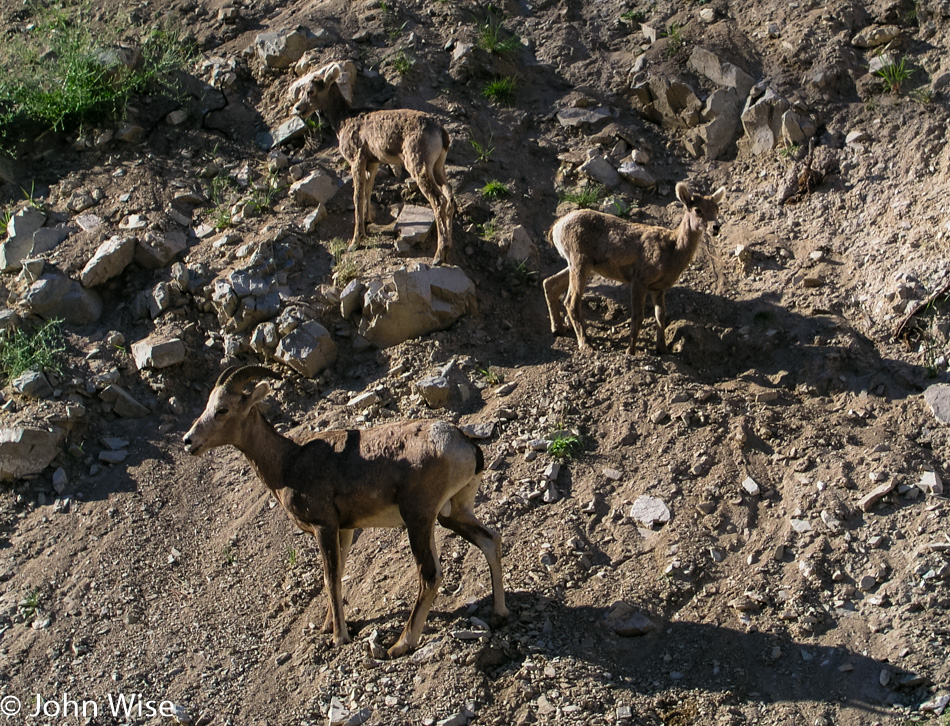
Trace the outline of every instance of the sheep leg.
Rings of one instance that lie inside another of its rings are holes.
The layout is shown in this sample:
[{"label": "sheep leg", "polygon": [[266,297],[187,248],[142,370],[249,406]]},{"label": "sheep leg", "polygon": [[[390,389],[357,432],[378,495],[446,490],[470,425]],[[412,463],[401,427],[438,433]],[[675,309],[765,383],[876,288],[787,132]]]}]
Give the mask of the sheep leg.
[{"label": "sheep leg", "polygon": [[474,499],[480,483],[480,477],[476,477],[451,500],[451,510],[449,514],[437,516],[440,525],[452,531],[480,549],[485,556],[490,570],[493,596],[493,610],[492,625],[499,626],[510,614],[505,605],[505,596],[501,563],[502,544],[500,534],[480,523],[474,512]]},{"label": "sheep leg", "polygon": [[407,521],[410,547],[417,565],[419,580],[419,589],[417,598],[405,627],[397,642],[387,651],[391,658],[398,657],[417,647],[427,617],[435,598],[442,579],[442,572],[433,532],[434,522],[430,521],[420,524],[417,516],[414,527]]},{"label": "sheep leg", "polygon": [[374,208],[372,202],[372,192],[379,166],[379,162],[372,162],[367,165],[367,173],[366,190],[364,196],[364,219],[368,222],[374,222],[376,217]]},{"label": "sheep leg", "polygon": [[448,228],[449,207],[450,201],[443,198],[443,192],[433,177],[431,170],[424,168],[420,169],[407,163],[407,169],[416,181],[420,190],[429,203],[434,213],[437,231],[437,246],[432,262],[433,267],[445,262],[447,246],[451,244],[451,232]]},{"label": "sheep leg", "polygon": [[333,635],[332,639],[334,647],[351,642],[343,614],[342,587],[341,583],[343,570],[340,531],[330,527],[319,527],[317,534],[317,542],[323,558],[324,568],[324,585],[328,596]]},{"label": "sheep leg", "polygon": [[432,173],[440,194],[440,210],[439,215],[444,225],[444,234],[443,253],[440,261],[444,262],[445,251],[452,248],[452,229],[455,210],[454,196],[445,171],[445,159],[448,150],[444,148],[433,166]]},{"label": "sheep leg", "polygon": [[560,297],[569,286],[569,267],[560,272],[547,278],[543,282],[544,293],[549,313],[552,334],[561,335],[566,331],[565,321],[560,305]]},{"label": "sheep leg", "polygon": [[641,286],[635,283],[631,283],[631,332],[630,343],[628,349],[628,353],[632,355],[636,353],[637,342],[643,319],[647,291],[645,286]]},{"label": "sheep leg", "polygon": [[368,159],[363,151],[357,153],[351,165],[352,173],[354,214],[354,235],[347,251],[354,251],[361,245],[365,235],[365,214],[368,191],[366,187]]},{"label": "sheep leg", "polygon": [[[339,531],[340,553],[340,575],[341,583],[345,569],[345,565],[348,554],[352,545],[354,530],[350,529],[344,529]],[[326,617],[320,632],[328,634],[333,632],[333,622],[332,608],[328,602]]]},{"label": "sheep leg", "polygon": [[654,313],[658,327],[656,341],[656,349],[658,354],[668,354],[669,350],[665,338],[665,333],[667,321],[667,314],[665,300],[665,291],[655,291],[651,293],[654,304]]},{"label": "sheep leg", "polygon": [[589,348],[585,331],[582,312],[582,297],[590,275],[590,265],[583,260],[569,266],[569,287],[565,302],[567,317],[577,337],[579,348],[583,350]]}]

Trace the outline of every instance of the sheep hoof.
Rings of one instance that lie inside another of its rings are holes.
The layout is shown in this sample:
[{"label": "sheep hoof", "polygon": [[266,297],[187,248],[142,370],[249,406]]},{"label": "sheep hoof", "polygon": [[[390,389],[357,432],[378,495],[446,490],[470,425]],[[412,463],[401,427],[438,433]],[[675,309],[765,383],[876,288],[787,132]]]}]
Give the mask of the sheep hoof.
[{"label": "sheep hoof", "polygon": [[332,639],[332,647],[339,647],[343,645],[353,642],[348,632],[345,632],[339,635],[334,635]]},{"label": "sheep hoof", "polygon": [[411,648],[408,643],[401,640],[389,648],[387,652],[390,659],[395,659],[409,652]]},{"label": "sheep hoof", "polygon": [[506,610],[502,613],[492,613],[489,623],[493,630],[503,627],[507,623],[510,613]]},{"label": "sheep hoof", "polygon": [[352,252],[358,249],[361,245],[361,241],[357,239],[354,239],[347,248],[347,252]]}]

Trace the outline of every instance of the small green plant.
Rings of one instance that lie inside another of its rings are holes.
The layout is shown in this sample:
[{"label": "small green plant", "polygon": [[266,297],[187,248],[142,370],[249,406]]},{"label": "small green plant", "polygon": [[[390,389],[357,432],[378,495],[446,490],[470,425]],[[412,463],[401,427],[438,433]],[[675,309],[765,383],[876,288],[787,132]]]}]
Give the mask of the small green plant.
[{"label": "small green plant", "polygon": [[289,568],[293,568],[297,566],[298,560],[298,554],[295,548],[289,547],[286,551],[285,556],[285,560]]},{"label": "small green plant", "polygon": [[782,158],[787,160],[796,158],[801,148],[798,144],[792,143],[788,143],[779,147],[779,153]]},{"label": "small green plant", "polygon": [[634,24],[643,23],[646,19],[647,16],[645,12],[640,10],[627,10],[620,14],[621,19],[629,23]]},{"label": "small green plant", "polygon": [[583,448],[583,440],[577,432],[561,430],[555,432],[549,440],[547,452],[555,458],[568,460],[576,456]]},{"label": "small green plant", "polygon": [[523,48],[519,35],[503,30],[502,19],[498,16],[492,14],[487,21],[479,27],[478,46],[491,53],[502,55],[508,54]]},{"label": "small green plant", "polygon": [[572,190],[566,190],[561,192],[559,196],[562,201],[574,203],[582,207],[592,207],[597,205],[606,197],[607,193],[606,187],[600,184],[594,184]]},{"label": "small green plant", "polygon": [[13,215],[11,211],[5,210],[1,216],[0,214],[0,237],[5,237],[8,235],[9,225],[12,219]]},{"label": "small green plant", "polygon": [[485,198],[495,200],[504,198],[510,196],[510,191],[507,185],[496,179],[490,181],[484,185],[481,191],[482,194]]},{"label": "small green plant", "polygon": [[489,138],[485,144],[481,143],[474,138],[475,137],[470,135],[469,142],[475,152],[478,161],[487,162],[495,150],[495,146],[493,144],[493,134],[490,134]]},{"label": "small green plant", "polygon": [[268,174],[263,181],[255,185],[247,202],[250,211],[255,214],[261,214],[271,210],[277,197],[281,190],[276,174]]},{"label": "small green plant", "polygon": [[359,270],[354,261],[349,258],[343,258],[334,268],[333,276],[334,284],[338,287],[345,287],[351,281],[359,276]]},{"label": "small green plant", "polygon": [[484,368],[477,369],[479,373],[488,384],[492,386],[496,386],[504,382],[504,375],[493,370],[490,365],[489,365]]},{"label": "small green plant", "polygon": [[686,41],[682,33],[684,26],[676,23],[671,23],[666,32],[661,36],[669,39],[666,50],[667,57],[671,58],[679,53],[686,45]]},{"label": "small green plant", "polygon": [[623,218],[629,217],[634,209],[638,206],[635,202],[633,203],[629,202],[621,197],[613,197],[610,201],[610,211],[616,216]]},{"label": "small green plant", "polygon": [[38,590],[34,589],[19,602],[18,607],[18,611],[21,617],[26,621],[32,621],[36,614],[39,606],[40,595]]},{"label": "small green plant", "polygon": [[327,248],[332,258],[335,265],[340,263],[348,247],[349,243],[348,241],[340,237],[335,237],[327,242]]},{"label": "small green plant", "polygon": [[876,70],[875,74],[883,79],[884,84],[887,91],[894,94],[899,94],[903,83],[913,75],[913,69],[908,66],[904,57],[899,60],[889,63]]},{"label": "small green plant", "polygon": [[62,371],[63,353],[66,351],[62,319],[52,319],[44,324],[31,335],[17,328],[0,339],[0,373],[10,380],[29,370],[48,371],[58,373]]},{"label": "small green plant", "polygon": [[527,263],[527,259],[519,262],[512,267],[510,273],[512,287],[529,287],[534,285],[538,279],[539,271],[530,269]]},{"label": "small green plant", "polygon": [[509,105],[513,99],[516,88],[516,79],[512,76],[505,76],[489,81],[483,88],[482,95],[490,101],[494,103]]},{"label": "small green plant", "polygon": [[403,52],[401,51],[395,55],[391,62],[393,69],[401,76],[406,76],[412,68],[415,62]]},{"label": "small green plant", "polygon": [[39,3],[28,3],[32,21],[24,32],[15,36],[0,49],[0,62],[11,71],[0,80],[0,146],[16,146],[40,131],[62,132],[121,117],[133,95],[149,92],[175,93],[170,84],[173,71],[185,67],[192,54],[192,49],[179,31],[170,26],[156,28],[140,41],[141,61],[135,64],[126,63],[122,52],[116,50],[122,38],[119,23],[106,21],[96,25],[84,18],[85,5],[81,3],[44,6]]},{"label": "small green plant", "polygon": [[235,560],[235,556],[232,548],[230,545],[226,545],[223,549],[222,553],[223,557],[224,564],[226,567],[230,567],[234,565]]},{"label": "small green plant", "polygon": [[478,235],[484,240],[489,241],[493,239],[498,231],[497,222],[493,219],[481,224],[475,224],[475,228]]},{"label": "small green plant", "polygon": [[214,227],[219,230],[231,227],[233,223],[232,205],[237,202],[235,184],[234,180],[224,172],[211,179],[209,197],[212,203],[211,218]]},{"label": "small green plant", "polygon": [[916,101],[922,105],[929,105],[933,102],[934,96],[932,89],[926,87],[922,87],[912,90],[909,95]]}]

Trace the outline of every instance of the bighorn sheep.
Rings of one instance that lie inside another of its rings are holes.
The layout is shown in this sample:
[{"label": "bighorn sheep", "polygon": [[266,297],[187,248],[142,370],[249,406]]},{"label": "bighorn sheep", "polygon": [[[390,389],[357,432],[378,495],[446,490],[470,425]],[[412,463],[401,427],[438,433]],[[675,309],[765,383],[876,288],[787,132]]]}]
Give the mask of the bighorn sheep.
[{"label": "bighorn sheep", "polygon": [[435,116],[423,112],[405,109],[375,111],[362,113],[352,107],[352,77],[356,70],[351,62],[330,64],[309,74],[292,85],[290,91],[295,113],[305,119],[318,110],[335,131],[342,155],[349,162],[353,176],[355,228],[349,251],[359,247],[365,236],[365,226],[370,210],[370,198],[379,163],[404,166],[430,204],[435,214],[438,240],[433,265],[444,262],[452,241],[452,224],[455,208],[453,194],[445,172],[445,161],[451,138]]},{"label": "bighorn sheep", "polygon": [[682,221],[675,230],[623,221],[611,215],[589,210],[576,210],[557,220],[551,230],[552,241],[558,252],[568,263],[568,268],[544,280],[543,286],[553,333],[560,334],[566,331],[559,303],[560,296],[567,289],[564,305],[581,349],[588,347],[582,315],[582,296],[592,271],[612,280],[629,283],[631,299],[631,334],[629,352],[634,354],[643,318],[646,294],[652,295],[658,327],[656,342],[657,353],[668,353],[665,337],[666,318],[665,291],[672,287],[691,261],[707,227],[714,237],[719,231],[718,212],[727,191],[722,187],[710,196],[694,195],[685,182],[676,184],[676,197],[687,207]]},{"label": "bighorn sheep", "polygon": [[314,535],[323,557],[325,588],[330,602],[322,632],[331,633],[334,646],[350,642],[343,611],[341,579],[355,528],[406,526],[411,550],[418,569],[419,591],[403,633],[388,652],[394,658],[416,647],[443,575],[433,534],[435,521],[480,548],[488,561],[493,593],[493,620],[500,621],[507,617],[501,567],[501,541],[499,535],[479,522],[473,508],[483,466],[482,451],[455,427],[445,422],[420,420],[379,426],[363,430],[335,430],[316,433],[298,442],[279,434],[263,415],[258,406],[270,390],[264,378],[280,378],[277,374],[262,366],[235,367],[226,369],[216,382],[205,409],[184,437],[185,449],[195,456],[228,443],[243,452],[260,478],[299,528]]}]

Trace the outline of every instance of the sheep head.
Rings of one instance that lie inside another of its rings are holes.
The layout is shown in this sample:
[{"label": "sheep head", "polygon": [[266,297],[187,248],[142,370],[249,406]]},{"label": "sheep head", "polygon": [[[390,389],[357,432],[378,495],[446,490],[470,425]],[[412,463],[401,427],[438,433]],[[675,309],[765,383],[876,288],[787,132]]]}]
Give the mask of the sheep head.
[{"label": "sheep head", "polygon": [[210,395],[205,409],[185,435],[183,440],[187,451],[193,455],[199,455],[215,447],[230,444],[235,445],[244,440],[250,413],[270,393],[270,387],[262,378],[281,379],[278,374],[262,366],[232,367],[225,370],[218,379]]},{"label": "sheep head", "polygon": [[352,106],[353,100],[353,85],[356,75],[356,65],[351,61],[347,61],[331,63],[308,74],[291,85],[289,95],[295,113],[302,118],[306,118],[318,111],[325,109],[332,86],[336,86],[346,103]]},{"label": "sheep head", "polygon": [[687,224],[692,229],[707,229],[712,236],[717,236],[720,230],[719,215],[719,205],[724,200],[726,193],[725,187],[721,187],[711,195],[707,196],[693,193],[686,182],[681,182],[676,185],[675,190],[677,199],[687,207]]}]

